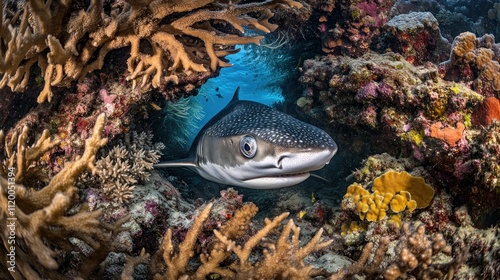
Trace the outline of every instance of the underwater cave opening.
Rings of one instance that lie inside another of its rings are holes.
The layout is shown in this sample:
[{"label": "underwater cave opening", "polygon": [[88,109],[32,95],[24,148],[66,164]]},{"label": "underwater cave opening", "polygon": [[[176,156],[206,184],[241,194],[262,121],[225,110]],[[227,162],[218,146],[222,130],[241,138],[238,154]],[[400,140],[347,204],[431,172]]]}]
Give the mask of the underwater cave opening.
[{"label": "underwater cave opening", "polygon": [[[237,46],[241,48],[240,52],[227,56],[227,58],[233,66],[221,69],[220,74],[216,77],[209,79],[199,90],[198,95],[167,104],[167,115],[171,114],[170,119],[164,119],[164,126],[171,130],[173,126],[176,133],[167,133],[163,132],[167,139],[177,138],[177,143],[165,143],[168,159],[182,158],[187,155],[191,144],[201,128],[230,102],[237,87],[240,87],[240,99],[258,102],[270,106],[275,105],[280,110],[300,118],[289,105],[295,105],[296,96],[302,94],[303,87],[298,80],[298,74],[297,61],[302,62],[304,53],[291,48],[271,49],[254,46]],[[345,178],[346,174],[338,175],[335,167],[338,160],[334,156],[333,162],[321,170],[313,172],[330,181],[315,178],[311,178],[300,184],[284,189],[268,190],[264,191],[234,187],[247,199],[262,207],[275,204],[281,193],[286,192],[302,193],[303,197],[315,196],[325,198],[329,197],[330,204],[336,204],[337,198],[341,196],[334,187],[340,179],[331,177],[338,177]],[[186,198],[210,198],[218,195],[219,191],[229,187],[207,181],[190,170],[173,168],[167,170],[168,174],[180,177],[190,186],[184,194]],[[292,80],[296,84],[291,87]],[[183,153],[180,157],[177,153]]]},{"label": "underwater cave opening", "polygon": [[[219,76],[210,79],[201,87],[197,96],[192,97],[203,107],[204,115],[197,123],[198,128],[203,127],[208,121],[225,107],[232,98],[237,87],[240,87],[240,99],[255,101],[266,105],[271,106],[275,103],[284,101],[282,91],[277,82],[285,73],[276,73],[276,69],[272,69],[268,63],[263,59],[251,54],[252,49],[241,46],[236,46],[241,49],[238,53],[226,56],[234,66],[221,69]],[[199,129],[190,136],[188,142],[191,143],[196,135]]]}]

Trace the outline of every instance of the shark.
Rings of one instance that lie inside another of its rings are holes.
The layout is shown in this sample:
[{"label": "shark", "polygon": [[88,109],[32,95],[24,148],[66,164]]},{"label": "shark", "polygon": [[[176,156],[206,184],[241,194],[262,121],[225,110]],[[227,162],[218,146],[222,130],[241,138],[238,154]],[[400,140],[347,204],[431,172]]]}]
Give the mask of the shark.
[{"label": "shark", "polygon": [[296,185],[307,179],[313,171],[319,170],[328,164],[337,151],[337,145],[330,135],[321,129],[261,103],[239,99],[239,88],[238,86],[231,101],[202,128],[194,140],[187,158],[174,160],[155,164],[155,168],[178,167],[187,167],[206,179],[221,184],[257,189],[270,189],[281,188]]}]

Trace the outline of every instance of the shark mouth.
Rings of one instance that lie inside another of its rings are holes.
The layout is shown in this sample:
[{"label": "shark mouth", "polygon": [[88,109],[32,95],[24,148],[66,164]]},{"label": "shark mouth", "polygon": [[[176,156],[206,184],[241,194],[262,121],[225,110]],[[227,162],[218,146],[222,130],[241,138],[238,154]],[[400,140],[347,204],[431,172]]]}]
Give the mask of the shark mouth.
[{"label": "shark mouth", "polygon": [[244,183],[244,186],[257,189],[272,189],[286,187],[299,184],[311,176],[309,172],[301,172],[299,173],[272,174],[270,174],[267,176],[249,178],[240,182]]},{"label": "shark mouth", "polygon": [[284,174],[280,174],[273,176],[265,176],[268,178],[272,178],[279,177],[277,178],[284,177],[282,178],[289,177],[300,177],[306,175],[310,174],[308,173],[310,172],[303,172],[299,173],[292,173]]}]

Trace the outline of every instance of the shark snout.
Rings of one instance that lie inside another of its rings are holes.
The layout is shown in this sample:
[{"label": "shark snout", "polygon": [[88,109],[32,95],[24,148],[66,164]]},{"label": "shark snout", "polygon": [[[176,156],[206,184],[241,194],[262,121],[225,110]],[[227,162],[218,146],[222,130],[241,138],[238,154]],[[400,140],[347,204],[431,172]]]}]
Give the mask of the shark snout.
[{"label": "shark snout", "polygon": [[325,164],[328,164],[331,159],[335,154],[338,149],[335,147],[323,149],[305,151],[280,155],[276,161],[275,166],[280,172],[285,173],[292,173],[307,172],[317,170],[323,168]]}]

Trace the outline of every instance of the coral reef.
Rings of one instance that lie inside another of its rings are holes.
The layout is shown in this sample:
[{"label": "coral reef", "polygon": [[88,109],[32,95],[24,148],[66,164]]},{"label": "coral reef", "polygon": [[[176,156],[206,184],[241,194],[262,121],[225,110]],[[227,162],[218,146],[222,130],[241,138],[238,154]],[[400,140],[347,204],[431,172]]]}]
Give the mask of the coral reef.
[{"label": "coral reef", "polygon": [[[99,220],[102,211],[90,211],[86,205],[75,208],[75,198],[77,197],[76,180],[86,169],[95,169],[94,160],[97,150],[106,143],[108,139],[100,137],[106,119],[103,114],[98,117],[91,136],[86,140],[84,153],[77,160],[66,163],[65,167],[50,179],[36,163],[43,154],[59,143],[58,139],[51,139],[46,129],[31,148],[27,146],[28,128],[23,129],[20,134],[14,133],[10,139],[4,139],[5,144],[3,152],[5,159],[1,165],[0,181],[1,185],[0,200],[0,215],[4,221],[10,220],[9,224],[3,223],[0,229],[2,244],[2,261],[6,263],[11,262],[10,269],[2,265],[2,275],[9,275],[16,279],[62,278],[70,270],[75,276],[85,278],[91,276],[110,251],[126,251],[130,249],[116,238],[122,230],[121,226],[129,217],[124,218],[114,224],[108,224]],[[75,267],[68,268],[61,264],[73,260]],[[75,254],[67,254],[72,250]]]},{"label": "coral reef", "polygon": [[[299,237],[300,229],[290,220],[283,228],[281,233],[275,242],[265,238],[273,229],[277,228],[289,213],[284,213],[271,220],[266,220],[266,225],[252,236],[242,245],[237,245],[236,240],[244,235],[249,226],[250,220],[257,212],[257,207],[252,204],[246,204],[241,209],[237,210],[233,218],[223,227],[219,230],[214,230],[214,234],[217,238],[208,245],[208,252],[200,255],[201,265],[194,270],[189,277],[193,279],[204,279],[211,275],[232,279],[271,279],[284,278],[305,279],[317,275],[320,271],[304,263],[303,259],[312,252],[322,249],[329,245],[332,241],[321,242],[321,228],[307,244],[301,247]],[[162,257],[166,265],[166,271],[164,275],[158,270],[155,279],[173,279],[189,276],[188,261],[193,254],[194,246],[202,228],[203,223],[209,216],[212,204],[208,204],[194,221],[184,240],[178,246],[174,246],[172,239],[172,231],[168,228],[162,243],[162,249],[157,253],[156,257]],[[255,262],[249,257],[260,243],[265,248],[262,252],[263,258],[259,261]],[[231,252],[237,256],[238,260],[228,264],[223,264],[224,260],[230,256]]]},{"label": "coral reef", "polygon": [[[301,81],[307,86],[305,93],[314,101],[308,108],[302,107],[303,113],[317,114],[318,109],[322,109],[326,116],[325,123],[340,127],[348,127],[355,131],[364,131],[364,141],[376,145],[381,144],[386,146],[377,147],[377,151],[395,154],[401,153],[401,157],[411,157],[429,171],[432,177],[438,178],[434,187],[448,189],[452,195],[471,207],[471,211],[476,222],[482,221],[497,211],[499,198],[495,191],[498,180],[496,143],[496,126],[492,123],[488,129],[484,130],[474,124],[472,115],[484,113],[485,99],[484,94],[494,94],[483,91],[479,93],[470,88],[470,84],[459,82],[451,82],[441,79],[437,67],[429,63],[415,67],[400,56],[392,53],[380,54],[368,53],[359,58],[340,57],[334,58],[324,57],[305,61]],[[475,38],[470,36],[473,40],[457,40],[454,46],[454,51],[465,50],[458,53],[458,57],[463,57],[462,53],[475,53]],[[369,175],[371,170],[362,169],[355,174],[360,177]],[[493,160],[484,161],[479,156]],[[499,63],[493,60],[487,63]],[[390,150],[386,143],[391,143]]]},{"label": "coral reef", "polygon": [[486,97],[480,105],[477,106],[473,113],[471,121],[474,125],[478,126],[482,125],[486,127],[490,125],[494,119],[500,121],[500,100],[494,97]]},{"label": "coral reef", "polygon": [[[44,82],[44,86],[38,97],[38,103],[53,99],[52,86],[67,86],[73,81],[82,79],[90,72],[102,68],[106,55],[112,50],[130,47],[130,56],[127,61],[127,79],[144,86],[149,83],[156,89],[169,82],[178,83],[180,73],[215,71],[220,67],[231,66],[222,59],[234,50],[226,47],[238,44],[259,43],[261,36],[238,36],[236,32],[244,33],[244,26],[267,33],[273,31],[277,26],[268,22],[273,15],[271,9],[288,6],[298,8],[302,7],[300,3],[286,0],[258,2],[245,4],[219,3],[212,1],[195,1],[187,4],[165,1],[119,1],[108,3],[92,0],[87,8],[81,9],[75,4],[35,0],[24,2],[12,3],[7,1],[2,4],[2,31],[0,38],[3,46],[2,55],[0,88],[8,86],[14,91],[23,91],[28,84],[31,66],[37,64],[41,70]],[[223,21],[231,26],[232,30],[216,28],[210,21]],[[250,13],[259,14],[258,18],[250,17]]]},{"label": "coral reef", "polygon": [[[0,0],[0,94],[0,218],[8,222],[0,224],[1,256],[0,279],[113,279],[121,275],[121,279],[381,279],[496,279],[500,267],[499,214],[500,196],[500,46],[490,34],[498,35],[500,6],[489,0],[468,1],[462,0],[347,0],[301,1],[283,0],[239,1],[94,0],[82,1]],[[177,171],[152,169],[161,154],[162,144],[154,144],[150,133],[135,133],[158,127],[155,137],[167,143],[166,156],[180,153],[190,130],[202,109],[188,97],[197,94],[200,86],[229,64],[228,55],[237,52],[236,45],[247,45],[245,58],[268,68],[274,85],[287,94],[281,108],[329,131],[339,143],[339,154],[318,176],[327,177],[318,184],[313,181],[294,188],[265,192],[218,187]],[[297,87],[298,76],[304,88]]]}]

